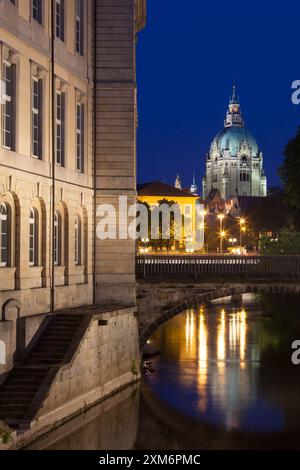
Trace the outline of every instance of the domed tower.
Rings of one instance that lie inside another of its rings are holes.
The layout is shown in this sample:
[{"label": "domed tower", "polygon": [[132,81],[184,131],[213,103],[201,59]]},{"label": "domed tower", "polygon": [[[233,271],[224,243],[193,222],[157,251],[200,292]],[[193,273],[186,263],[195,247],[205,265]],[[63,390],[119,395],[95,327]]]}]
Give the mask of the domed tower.
[{"label": "domed tower", "polygon": [[263,156],[253,136],[245,127],[244,120],[240,105],[239,99],[236,93],[236,87],[234,84],[232,94],[226,116],[223,129],[217,134],[212,143],[206,161],[206,175],[203,179],[203,197],[206,198],[211,190],[215,189],[219,190],[222,197],[226,200],[232,197],[238,193],[239,196],[265,197],[267,194],[267,180],[263,168]]}]

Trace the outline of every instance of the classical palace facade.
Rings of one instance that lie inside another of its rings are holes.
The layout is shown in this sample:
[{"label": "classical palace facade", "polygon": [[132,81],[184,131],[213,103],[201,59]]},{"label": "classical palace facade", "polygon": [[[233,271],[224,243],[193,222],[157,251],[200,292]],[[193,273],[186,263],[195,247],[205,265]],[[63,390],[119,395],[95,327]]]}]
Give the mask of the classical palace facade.
[{"label": "classical palace facade", "polygon": [[[95,238],[96,208],[101,202],[117,205],[119,195],[126,195],[134,201],[136,196],[136,126],[137,120],[135,58],[136,33],[145,25],[145,0],[0,0],[1,120],[0,175],[0,310],[0,336],[11,334],[11,346],[17,341],[17,319],[36,316],[42,319],[25,335],[28,343],[45,314],[62,309],[94,304],[135,306],[135,242],[126,240],[101,241]],[[15,326],[8,332],[7,322],[11,322]]]},{"label": "classical palace facade", "polygon": [[265,197],[267,194],[267,179],[263,167],[263,155],[259,148],[255,139],[250,132],[246,129],[240,103],[236,93],[236,88],[234,84],[233,90],[225,120],[223,129],[217,134],[212,143],[206,159],[206,174],[203,180],[203,196],[206,200],[212,191],[218,191],[220,195],[225,201],[234,197],[242,196],[247,197]]}]

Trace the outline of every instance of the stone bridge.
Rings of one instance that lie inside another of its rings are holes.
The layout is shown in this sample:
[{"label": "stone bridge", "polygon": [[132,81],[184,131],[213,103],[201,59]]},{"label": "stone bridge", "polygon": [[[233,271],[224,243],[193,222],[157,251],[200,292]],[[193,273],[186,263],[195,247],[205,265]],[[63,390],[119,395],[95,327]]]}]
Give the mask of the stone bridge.
[{"label": "stone bridge", "polygon": [[214,300],[230,296],[234,299],[239,300],[244,293],[258,293],[260,292],[272,294],[300,294],[300,281],[290,282],[258,283],[214,283],[160,282],[140,280],[137,287],[137,300],[139,315],[140,348],[142,349],[147,341],[157,328],[170,319],[188,309],[202,305],[208,304]]}]

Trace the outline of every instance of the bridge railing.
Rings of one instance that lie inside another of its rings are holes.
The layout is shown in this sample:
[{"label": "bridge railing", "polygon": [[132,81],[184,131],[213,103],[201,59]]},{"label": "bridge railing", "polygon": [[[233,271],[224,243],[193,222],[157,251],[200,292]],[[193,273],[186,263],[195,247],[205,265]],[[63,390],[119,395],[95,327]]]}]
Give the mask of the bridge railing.
[{"label": "bridge railing", "polygon": [[214,278],[267,280],[270,279],[291,281],[300,279],[300,256],[195,256],[183,256],[150,255],[146,256],[138,256],[136,262],[136,272],[138,277],[147,278],[174,278],[210,279]]}]

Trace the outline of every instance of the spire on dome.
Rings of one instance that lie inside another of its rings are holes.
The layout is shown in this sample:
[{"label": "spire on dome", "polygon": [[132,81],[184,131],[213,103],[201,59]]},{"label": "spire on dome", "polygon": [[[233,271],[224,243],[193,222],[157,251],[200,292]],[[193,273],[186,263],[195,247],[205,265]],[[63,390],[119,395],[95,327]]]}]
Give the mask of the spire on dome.
[{"label": "spire on dome", "polygon": [[193,179],[192,184],[190,188],[190,191],[191,193],[196,195],[198,190],[196,182],[195,173],[194,171],[193,175]]},{"label": "spire on dome", "polygon": [[233,86],[232,95],[230,99],[230,104],[239,104],[239,98],[236,93],[236,88],[237,90],[236,84],[236,80],[234,76],[233,82]]}]

